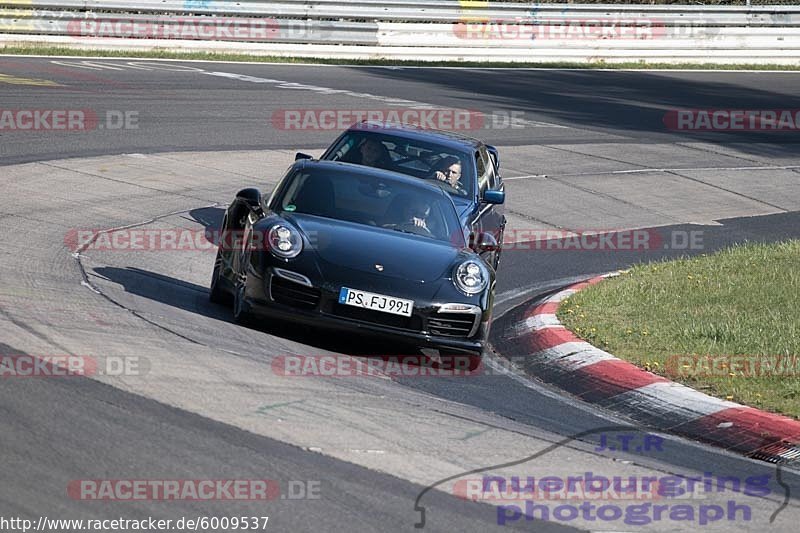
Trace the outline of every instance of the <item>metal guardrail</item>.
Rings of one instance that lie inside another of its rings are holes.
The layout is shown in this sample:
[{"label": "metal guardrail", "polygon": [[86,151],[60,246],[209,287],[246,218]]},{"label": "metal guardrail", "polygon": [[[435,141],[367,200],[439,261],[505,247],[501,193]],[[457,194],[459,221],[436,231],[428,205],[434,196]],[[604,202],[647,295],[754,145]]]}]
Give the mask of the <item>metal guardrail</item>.
[{"label": "metal guardrail", "polygon": [[408,21],[450,23],[472,18],[497,19],[520,19],[534,22],[538,19],[559,17],[566,20],[578,18],[606,19],[621,18],[655,18],[686,22],[694,20],[703,21],[713,18],[716,23],[741,25],[754,24],[784,24],[788,20],[800,24],[800,5],[786,6],[736,6],[596,4],[535,4],[486,2],[484,7],[479,1],[471,3],[454,0],[433,0],[425,2],[413,2],[402,0],[278,0],[272,2],[244,0],[0,0],[0,8],[72,10],[100,13],[149,13],[194,14],[225,16],[246,16],[307,19],[362,20],[377,22],[404,22]]},{"label": "metal guardrail", "polygon": [[109,16],[105,13],[88,14],[71,11],[43,11],[31,12],[29,16],[7,17],[0,8],[0,33],[11,34],[65,36],[74,39],[76,44],[89,43],[95,38],[201,40],[251,42],[332,44],[377,45],[378,24],[370,23],[241,17],[161,15],[145,14],[129,14]]},{"label": "metal guardrail", "polygon": [[0,46],[29,43],[92,48],[199,50],[324,57],[343,57],[534,61],[684,61],[768,62],[800,64],[800,6],[697,6],[602,4],[536,4],[434,0],[423,3],[400,0],[277,0],[273,2],[245,0],[0,0]]}]

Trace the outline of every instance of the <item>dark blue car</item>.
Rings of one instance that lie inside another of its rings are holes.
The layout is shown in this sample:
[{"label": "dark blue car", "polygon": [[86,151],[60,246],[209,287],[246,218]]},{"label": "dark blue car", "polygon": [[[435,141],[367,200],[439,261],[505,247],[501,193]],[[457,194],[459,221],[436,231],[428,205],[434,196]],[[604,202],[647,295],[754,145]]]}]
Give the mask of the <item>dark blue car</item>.
[{"label": "dark blue car", "polygon": [[[498,266],[506,221],[503,208],[505,197],[504,187],[500,173],[500,163],[497,149],[478,140],[452,132],[418,128],[414,126],[365,122],[353,126],[338,137],[322,156],[321,160],[340,161],[388,170],[427,180],[438,185],[451,196],[456,207],[468,242],[495,270]],[[297,154],[297,159],[312,158],[304,154]]]}]

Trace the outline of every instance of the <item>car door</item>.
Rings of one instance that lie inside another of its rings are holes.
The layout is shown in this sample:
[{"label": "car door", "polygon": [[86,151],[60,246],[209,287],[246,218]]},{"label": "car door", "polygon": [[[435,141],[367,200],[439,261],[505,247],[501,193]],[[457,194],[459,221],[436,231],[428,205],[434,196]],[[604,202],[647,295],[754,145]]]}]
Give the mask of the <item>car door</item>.
[{"label": "car door", "polygon": [[[505,191],[505,187],[502,179],[497,151],[495,147],[488,147],[484,146],[483,148],[490,163],[490,171],[491,175],[489,181],[489,188],[493,190]],[[499,233],[496,237],[498,244],[502,245],[502,241],[505,225],[506,225],[505,208],[504,204],[493,205],[493,213],[499,224]]]}]

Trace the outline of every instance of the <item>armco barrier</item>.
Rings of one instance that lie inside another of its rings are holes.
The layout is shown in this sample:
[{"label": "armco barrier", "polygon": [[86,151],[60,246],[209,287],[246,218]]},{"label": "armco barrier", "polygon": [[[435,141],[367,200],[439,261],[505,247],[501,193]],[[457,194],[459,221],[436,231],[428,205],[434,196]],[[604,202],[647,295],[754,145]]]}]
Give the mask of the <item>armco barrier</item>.
[{"label": "armco barrier", "polygon": [[183,0],[0,0],[0,46],[39,45],[91,49],[104,49],[239,52],[245,54],[339,58],[383,58],[403,60],[445,60],[535,62],[568,61],[572,62],[751,63],[800,64],[800,6],[721,6],[585,4],[536,4],[437,0],[421,3],[392,0],[279,0],[274,2]]}]

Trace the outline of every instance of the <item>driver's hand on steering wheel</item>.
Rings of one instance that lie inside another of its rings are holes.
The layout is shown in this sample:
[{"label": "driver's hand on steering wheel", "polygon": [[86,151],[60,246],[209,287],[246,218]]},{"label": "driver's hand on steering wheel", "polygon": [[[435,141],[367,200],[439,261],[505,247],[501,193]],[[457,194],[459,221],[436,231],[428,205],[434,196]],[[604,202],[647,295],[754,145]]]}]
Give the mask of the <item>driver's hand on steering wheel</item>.
[{"label": "driver's hand on steering wheel", "polygon": [[427,230],[428,230],[428,228],[425,219],[416,217],[413,217],[412,220],[414,226],[423,228]]}]

